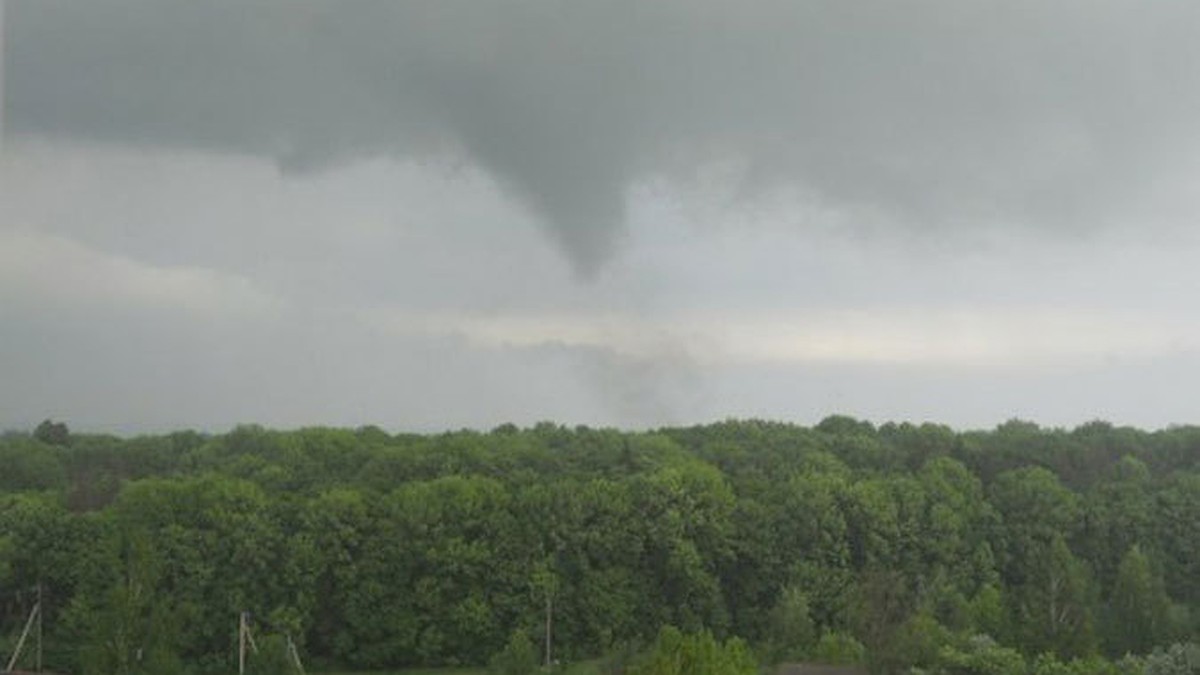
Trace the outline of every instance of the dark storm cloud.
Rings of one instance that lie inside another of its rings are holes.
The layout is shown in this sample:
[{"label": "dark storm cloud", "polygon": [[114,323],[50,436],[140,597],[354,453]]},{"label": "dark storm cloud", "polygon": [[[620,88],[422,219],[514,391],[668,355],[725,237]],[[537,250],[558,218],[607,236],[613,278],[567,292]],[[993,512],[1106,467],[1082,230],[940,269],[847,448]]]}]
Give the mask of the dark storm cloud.
[{"label": "dark storm cloud", "polygon": [[663,177],[686,181],[705,163],[734,162],[748,191],[788,183],[834,208],[911,226],[1028,223],[1038,227],[1081,228],[1114,218],[1140,218],[1172,189],[1172,176],[1194,168],[1195,147],[1180,142],[1200,133],[1199,4],[1182,2],[1020,1],[703,2],[382,2],[115,0],[10,0],[6,25],[6,132],[271,156],[284,170],[306,170],[371,156],[459,156],[489,171],[508,193],[534,212],[584,275],[597,269],[621,244],[627,191],[639,180]]}]

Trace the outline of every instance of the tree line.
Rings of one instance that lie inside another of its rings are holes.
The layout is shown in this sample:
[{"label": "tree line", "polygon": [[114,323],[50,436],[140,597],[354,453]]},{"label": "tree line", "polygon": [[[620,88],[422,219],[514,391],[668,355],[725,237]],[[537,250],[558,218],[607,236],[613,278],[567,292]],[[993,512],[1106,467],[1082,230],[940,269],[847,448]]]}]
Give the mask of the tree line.
[{"label": "tree line", "polygon": [[236,663],[237,616],[247,610],[267,642],[291,638],[312,664],[358,668],[498,664],[540,655],[549,613],[555,661],[610,657],[614,670],[654,674],[654,657],[677,668],[691,649],[716,654],[728,646],[731,672],[744,672],[747,663],[813,662],[859,664],[879,673],[1175,673],[1200,664],[1193,642],[1200,627],[1200,427],[1176,427],[1152,432],[1094,422],[1068,431],[1013,420],[989,431],[955,431],[942,425],[883,424],[834,415],[812,427],[753,420],[634,432],[551,424],[432,434],[389,434],[378,428],[274,430],[244,425],[224,434],[185,432],[133,437],[70,433],[60,422],[0,437],[0,645],[7,655],[39,590],[43,599],[44,659],[52,670],[88,674],[228,672]]}]

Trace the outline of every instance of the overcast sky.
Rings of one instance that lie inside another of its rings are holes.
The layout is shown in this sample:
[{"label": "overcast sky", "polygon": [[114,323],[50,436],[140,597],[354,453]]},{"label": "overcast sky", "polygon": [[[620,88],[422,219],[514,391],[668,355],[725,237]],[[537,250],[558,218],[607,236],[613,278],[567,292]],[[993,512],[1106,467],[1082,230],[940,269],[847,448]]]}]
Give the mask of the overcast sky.
[{"label": "overcast sky", "polygon": [[283,427],[324,424],[427,430],[543,421],[638,428],[749,416],[813,423],[830,413],[986,428],[1013,417],[1067,427],[1097,418],[1149,427],[1200,421],[1200,2],[1091,0],[533,1],[8,0],[4,3],[0,135],[0,428],[27,428],[50,416],[79,429],[137,432],[189,427],[221,431],[243,421]]}]

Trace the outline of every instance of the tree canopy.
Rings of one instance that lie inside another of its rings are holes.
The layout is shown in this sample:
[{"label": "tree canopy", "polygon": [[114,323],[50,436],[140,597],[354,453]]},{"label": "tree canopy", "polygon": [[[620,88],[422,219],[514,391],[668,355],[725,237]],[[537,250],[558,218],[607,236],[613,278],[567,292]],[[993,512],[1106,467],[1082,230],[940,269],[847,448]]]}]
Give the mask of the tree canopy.
[{"label": "tree canopy", "polygon": [[58,422],[0,438],[0,647],[11,648],[39,588],[44,599],[46,664],[60,671],[110,673],[229,672],[239,612],[250,612],[272,641],[289,637],[315,662],[363,669],[490,664],[496,672],[520,672],[539,662],[549,614],[555,659],[567,662],[649,646],[628,664],[634,673],[751,673],[755,660],[857,664],[879,673],[1035,673],[1166,672],[1189,659],[1200,622],[1200,428],[1182,427],[1150,432],[1093,423],[1070,431],[1011,421],[992,431],[957,432],[939,425],[883,424],[832,416],[812,428],[752,419],[640,432],[555,425],[432,434],[390,434],[377,428],[272,430],[247,425],[222,434],[183,432],[128,438],[73,432]]}]

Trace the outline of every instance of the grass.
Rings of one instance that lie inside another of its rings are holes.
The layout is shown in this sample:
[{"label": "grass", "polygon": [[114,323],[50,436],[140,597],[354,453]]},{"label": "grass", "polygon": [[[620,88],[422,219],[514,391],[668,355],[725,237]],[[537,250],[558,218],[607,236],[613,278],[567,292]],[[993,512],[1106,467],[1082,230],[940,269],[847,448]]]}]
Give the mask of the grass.
[{"label": "grass", "polygon": [[[333,671],[314,673],[314,675],[486,675],[486,669],[482,668],[417,668],[409,669],[382,671]],[[561,675],[600,675],[600,670],[597,662],[591,661],[568,665],[561,671]]]},{"label": "grass", "polygon": [[477,668],[418,668],[412,669],[381,671],[335,671],[327,672],[323,671],[316,675],[485,675],[487,669]]}]

